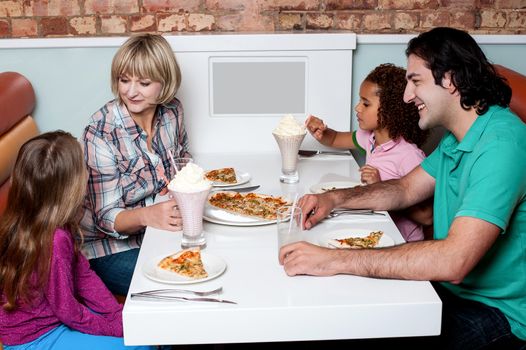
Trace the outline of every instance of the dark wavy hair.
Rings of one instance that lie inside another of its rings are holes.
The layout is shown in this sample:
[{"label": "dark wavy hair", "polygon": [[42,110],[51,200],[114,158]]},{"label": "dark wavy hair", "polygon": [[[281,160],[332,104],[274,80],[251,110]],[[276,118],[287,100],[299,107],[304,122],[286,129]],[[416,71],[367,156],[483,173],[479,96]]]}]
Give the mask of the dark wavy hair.
[{"label": "dark wavy hair", "polygon": [[377,95],[379,96],[378,121],[378,127],[387,129],[391,138],[396,139],[402,137],[409,142],[421,146],[425,141],[429,134],[429,130],[421,130],[418,125],[419,117],[417,107],[413,104],[408,104],[403,101],[403,96],[406,84],[406,70],[389,63],[380,65],[370,72],[364,80],[376,84],[378,87]]},{"label": "dark wavy hair", "polygon": [[411,39],[406,50],[406,56],[413,54],[424,60],[432,73],[436,84],[440,86],[445,73],[449,72],[453,83],[460,95],[460,102],[463,109],[467,110],[474,107],[479,115],[484,114],[491,105],[508,106],[511,98],[511,89],[505,78],[497,74],[493,65],[489,62],[481,49],[475,41],[467,32],[452,28],[438,27]]}]

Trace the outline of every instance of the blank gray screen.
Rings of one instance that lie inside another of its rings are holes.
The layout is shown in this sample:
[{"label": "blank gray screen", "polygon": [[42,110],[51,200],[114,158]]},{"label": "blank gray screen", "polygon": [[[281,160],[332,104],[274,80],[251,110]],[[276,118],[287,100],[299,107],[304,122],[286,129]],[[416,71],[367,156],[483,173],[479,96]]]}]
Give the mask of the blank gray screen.
[{"label": "blank gray screen", "polygon": [[212,86],[213,106],[212,115],[224,114],[228,115],[265,114],[305,113],[306,75],[306,62],[302,61],[291,62],[287,61],[279,62],[212,62],[213,81]]}]

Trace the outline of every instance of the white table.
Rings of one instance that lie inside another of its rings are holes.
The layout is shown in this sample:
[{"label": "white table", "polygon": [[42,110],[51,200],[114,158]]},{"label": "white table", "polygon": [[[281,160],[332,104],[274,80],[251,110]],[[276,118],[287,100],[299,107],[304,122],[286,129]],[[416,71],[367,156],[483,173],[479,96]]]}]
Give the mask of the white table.
[{"label": "white table", "polygon": [[[237,305],[218,303],[137,301],[127,298],[123,311],[124,337],[126,345],[155,344],[187,344],[327,340],[439,335],[442,303],[429,282],[374,279],[347,275],[327,277],[297,276],[288,278],[278,260],[276,225],[241,227],[205,223],[204,228],[207,234],[207,251],[223,258],[227,264],[226,272],[214,280],[184,286],[194,290],[206,290],[224,286],[221,298],[236,301]],[[306,194],[312,184],[329,181],[358,180],[357,164],[352,157],[324,156],[299,160],[300,182],[292,186],[279,183],[280,167],[279,154],[244,155],[208,155],[195,156],[196,162],[206,169],[228,166],[251,173],[252,178],[249,184],[261,184],[260,193],[285,195],[292,199],[295,193]],[[142,265],[150,259],[161,254],[170,254],[180,250],[181,234],[148,228],[146,233],[129,292],[170,287],[150,280],[142,273]],[[343,216],[324,221],[305,233],[306,240],[316,243],[321,234],[330,230],[352,227],[382,230],[398,244],[404,241],[389,216]]]}]

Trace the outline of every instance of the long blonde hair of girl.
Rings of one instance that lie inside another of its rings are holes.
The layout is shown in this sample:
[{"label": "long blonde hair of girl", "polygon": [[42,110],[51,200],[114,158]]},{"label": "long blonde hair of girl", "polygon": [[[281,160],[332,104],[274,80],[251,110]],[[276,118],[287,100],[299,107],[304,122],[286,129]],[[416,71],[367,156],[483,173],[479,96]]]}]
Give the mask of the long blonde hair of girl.
[{"label": "long blonde hair of girl", "polygon": [[[71,134],[61,131],[57,131],[40,135],[26,142],[20,149],[11,178],[12,182],[8,195],[8,206],[0,223],[0,289],[3,295],[1,302],[5,310],[10,311],[22,303],[29,303],[35,293],[41,293],[48,281],[54,233],[57,228],[62,228],[81,238],[79,227],[79,215],[86,189],[87,179],[82,150],[79,143]],[[77,243],[75,252],[79,252]]]}]

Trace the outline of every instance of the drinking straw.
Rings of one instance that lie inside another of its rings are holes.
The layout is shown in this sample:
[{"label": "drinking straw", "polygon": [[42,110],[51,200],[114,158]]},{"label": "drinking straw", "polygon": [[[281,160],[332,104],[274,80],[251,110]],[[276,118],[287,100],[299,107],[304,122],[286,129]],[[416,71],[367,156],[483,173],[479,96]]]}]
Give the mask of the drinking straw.
[{"label": "drinking straw", "polygon": [[293,201],[292,206],[290,217],[289,227],[288,232],[290,233],[292,229],[292,223],[294,216],[294,212],[297,202],[299,195],[300,194],[296,193]]},{"label": "drinking straw", "polygon": [[175,170],[175,173],[179,172],[178,171],[173,155],[171,151],[172,150],[167,150],[169,157],[170,160]]}]

